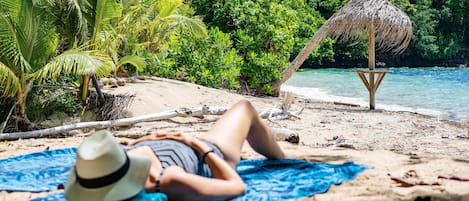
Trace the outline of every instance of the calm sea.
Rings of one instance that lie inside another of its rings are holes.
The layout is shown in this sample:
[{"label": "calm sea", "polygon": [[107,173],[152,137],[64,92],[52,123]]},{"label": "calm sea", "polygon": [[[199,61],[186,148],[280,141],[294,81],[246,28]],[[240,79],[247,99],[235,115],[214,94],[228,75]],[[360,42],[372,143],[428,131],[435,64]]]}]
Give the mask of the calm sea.
[{"label": "calm sea", "polygon": [[[381,109],[399,111],[410,111],[433,116],[445,119],[459,121],[469,121],[469,68],[465,67],[449,68],[445,67],[419,68],[406,68],[398,68],[378,69],[381,70],[389,70],[393,72],[387,74],[376,93],[376,109]],[[328,68],[326,69],[301,69],[294,74],[282,87],[282,91],[290,91],[308,98],[326,101],[336,101],[346,103],[357,104],[368,107],[369,105],[369,95],[367,90],[356,73],[350,71],[354,69],[342,69]]]}]

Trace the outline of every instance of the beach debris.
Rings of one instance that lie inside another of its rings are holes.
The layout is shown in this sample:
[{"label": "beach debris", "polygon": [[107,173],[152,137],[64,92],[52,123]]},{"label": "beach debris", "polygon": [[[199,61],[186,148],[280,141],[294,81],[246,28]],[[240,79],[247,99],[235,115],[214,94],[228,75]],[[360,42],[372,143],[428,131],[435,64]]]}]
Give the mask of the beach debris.
[{"label": "beach debris", "polygon": [[339,136],[333,136],[332,139],[326,139],[326,142],[327,140],[330,144],[331,145],[340,143],[344,143],[346,139],[341,135]]},{"label": "beach debris", "polygon": [[320,123],[323,124],[330,124],[330,122],[326,120],[321,120]]},{"label": "beach debris", "polygon": [[125,93],[127,94],[112,94],[104,93],[105,99],[104,103],[99,104],[98,99],[95,93],[90,93],[90,104],[88,109],[90,110],[97,109],[93,111],[95,112],[98,120],[110,120],[122,118],[126,115],[126,110],[130,105],[135,97],[135,94]]},{"label": "beach debris", "polygon": [[390,179],[396,182],[396,183],[400,185],[400,187],[410,187],[420,185],[431,185],[429,186],[437,185],[441,185],[440,183],[436,182],[431,182],[433,183],[423,181],[418,175],[416,171],[414,170],[409,170],[402,176],[398,177],[387,174],[392,178]]},{"label": "beach debris", "polygon": [[333,136],[332,139],[326,139],[327,142],[326,146],[331,147],[329,146],[340,147],[353,149],[357,149],[356,146],[350,143],[346,143],[346,139],[341,135],[337,136]]},{"label": "beach debris", "polygon": [[452,175],[448,176],[440,176],[442,175],[438,176],[438,179],[444,179],[453,180],[465,182],[469,182],[469,178],[464,178],[457,176]]},{"label": "beach debris", "polygon": [[457,138],[464,139],[469,139],[469,134],[465,135],[460,135],[456,136]]},{"label": "beach debris", "polygon": [[340,105],[352,107],[360,107],[360,105],[356,104],[349,103],[337,102],[333,102],[333,104],[338,105]]},{"label": "beach debris", "polygon": [[284,128],[280,128],[270,127],[271,131],[274,135],[276,139],[276,141],[286,141],[295,144],[299,144],[300,139],[298,133],[292,130]]},{"label": "beach debris", "polygon": [[122,78],[117,78],[116,81],[117,81],[117,85],[120,86],[125,86],[126,82],[126,79]]},{"label": "beach debris", "polygon": [[[101,121],[83,122],[72,124],[59,126],[45,129],[22,132],[6,133],[0,133],[0,140],[13,140],[33,138],[47,137],[67,132],[72,130],[83,129],[99,129],[123,126],[128,126],[139,123],[162,120],[166,120],[175,117],[192,117],[196,116],[199,117],[203,115],[221,115],[229,109],[228,107],[212,107],[204,106],[197,108],[185,108],[169,110],[164,112],[156,113],[128,118],[116,119]],[[274,119],[281,119],[274,116],[279,116],[288,118],[292,114],[296,114],[293,112],[280,110],[279,108],[274,111],[268,110],[269,112],[264,111],[262,112],[257,111],[262,118],[272,117]]]}]

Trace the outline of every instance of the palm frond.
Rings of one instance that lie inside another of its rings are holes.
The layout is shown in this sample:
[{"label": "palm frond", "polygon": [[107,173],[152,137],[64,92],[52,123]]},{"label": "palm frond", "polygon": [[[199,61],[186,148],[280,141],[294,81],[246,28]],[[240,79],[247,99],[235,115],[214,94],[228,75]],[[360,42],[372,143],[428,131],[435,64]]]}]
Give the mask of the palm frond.
[{"label": "palm frond", "polygon": [[117,66],[118,68],[123,65],[128,64],[134,66],[137,70],[142,71],[146,64],[145,59],[139,56],[126,56],[121,58],[120,58],[118,63]]},{"label": "palm frond", "polygon": [[177,8],[184,4],[183,3],[182,0],[161,0],[157,2],[158,16],[160,18],[164,18],[174,14],[176,14]]},{"label": "palm frond", "polygon": [[181,15],[177,14],[173,14],[164,18],[159,18],[155,19],[149,23],[148,30],[148,35],[150,40],[149,42],[155,46],[159,48],[163,46],[169,41],[170,37],[179,31],[188,33],[198,37],[207,37],[207,31],[205,25],[200,18],[196,17],[188,17]]},{"label": "palm frond", "polygon": [[121,15],[122,9],[122,4],[120,1],[118,2],[114,0],[97,0],[96,8],[94,13],[95,19],[93,26],[94,30],[93,29],[92,43],[95,43],[101,33],[102,28],[105,26],[107,21],[113,18],[118,17]]},{"label": "palm frond", "polygon": [[20,15],[20,8],[22,7],[23,1],[13,0],[3,0],[1,1],[0,2],[0,11],[2,11],[4,13],[8,13],[11,17],[13,19],[18,19],[18,18]]},{"label": "palm frond", "polygon": [[11,67],[15,66],[14,67],[14,71],[28,72],[30,70],[30,66],[26,59],[23,57],[20,46],[18,44],[20,43],[21,39],[14,21],[12,21],[11,16],[2,14],[0,14],[0,60],[5,63],[9,63],[7,64]]},{"label": "palm frond", "polygon": [[20,82],[18,78],[12,70],[2,63],[0,63],[0,91],[2,91],[2,95],[5,96],[15,96],[18,91],[20,88]]},{"label": "palm frond", "polygon": [[110,57],[105,54],[101,53],[97,51],[84,51],[80,49],[71,49],[55,57],[41,69],[32,75],[33,78],[43,80],[41,79],[50,78],[55,79],[62,73],[74,73],[82,75],[91,74],[95,74],[99,77],[103,76],[108,75],[111,69],[114,69],[114,65],[112,62]]},{"label": "palm frond", "polygon": [[51,14],[42,7],[35,6],[33,3],[24,3],[19,21],[17,25],[18,34],[20,38],[19,43],[22,54],[32,68],[32,71],[36,70],[44,65],[47,61],[55,52],[58,42],[58,37],[56,33],[55,26],[50,20]]},{"label": "palm frond", "polygon": [[177,27],[183,27],[183,30],[187,31],[192,34],[196,36],[202,37],[206,37],[207,36],[207,32],[206,27],[202,20],[200,18],[196,17],[192,17],[192,18],[181,15],[171,15],[162,19],[162,21],[172,22],[171,23],[170,28]]},{"label": "palm frond", "polygon": [[77,30],[82,36],[82,38],[87,38],[88,34],[88,31],[87,22],[84,16],[84,12],[80,3],[82,1],[76,0],[68,0],[68,11],[71,12],[75,12],[78,19],[77,21],[78,27],[77,25],[78,30]]}]

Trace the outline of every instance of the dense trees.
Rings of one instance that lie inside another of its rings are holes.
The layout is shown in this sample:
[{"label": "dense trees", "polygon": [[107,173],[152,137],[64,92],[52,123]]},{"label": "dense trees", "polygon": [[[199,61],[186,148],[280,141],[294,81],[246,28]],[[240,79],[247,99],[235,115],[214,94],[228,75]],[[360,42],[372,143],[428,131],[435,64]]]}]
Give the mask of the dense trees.
[{"label": "dense trees", "polygon": [[47,78],[54,78],[63,73],[75,73],[82,74],[91,73],[104,74],[109,71],[109,61],[104,55],[94,51],[87,51],[77,47],[72,47],[57,53],[58,34],[54,25],[54,16],[48,10],[44,8],[50,2],[42,1],[37,1],[33,2],[29,1],[5,0],[0,2],[1,7],[0,12],[0,80],[2,95],[7,96],[16,96],[17,107],[16,114],[24,120],[28,121],[26,115],[26,100],[35,80]]},{"label": "dense trees", "polygon": [[[282,71],[332,14],[345,4],[346,0],[162,0],[2,0],[0,4],[0,91],[2,97],[15,97],[7,103],[18,103],[17,115],[25,117],[28,92],[40,81],[56,82],[52,78],[60,77],[61,82],[77,83],[80,74],[85,76],[82,81],[86,82],[89,75],[116,76],[110,72],[122,68],[147,74],[183,80],[208,86],[255,91],[268,94],[272,92],[272,82],[282,77]],[[469,0],[390,0],[409,15],[413,23],[414,36],[411,45],[397,61],[416,61],[432,63],[454,59],[467,59],[468,40],[467,33]],[[339,56],[346,59],[365,58],[367,50],[366,41],[339,43],[327,38],[309,57],[306,63],[316,65]],[[9,113],[2,109],[2,114]],[[386,55],[386,59],[394,57]]]},{"label": "dense trees", "polygon": [[[203,16],[204,21],[210,26],[216,26],[222,31],[231,35],[233,41],[233,45],[238,51],[244,62],[241,68],[240,75],[240,81],[247,84],[240,86],[244,87],[257,89],[257,91],[265,93],[272,93],[271,81],[280,79],[282,75],[281,71],[288,66],[290,58],[298,53],[314,34],[324,21],[324,19],[318,11],[311,7],[303,0],[298,1],[290,0],[285,1],[275,0],[269,0],[247,1],[236,0],[218,1],[214,2],[209,0],[192,0],[191,5],[197,12]],[[332,46],[332,41],[328,40],[322,48],[317,48],[310,58],[320,61],[333,55]]]},{"label": "dense trees", "polygon": [[[467,33],[469,25],[467,21],[468,17],[467,9],[469,6],[469,1],[451,0],[390,0],[396,5],[409,15],[413,23],[413,28],[414,36],[411,44],[400,60],[407,60],[410,65],[435,65],[442,64],[442,61],[446,61],[456,59],[459,64],[463,64],[467,59],[467,49],[469,46]],[[456,65],[450,63],[447,65]]]}]

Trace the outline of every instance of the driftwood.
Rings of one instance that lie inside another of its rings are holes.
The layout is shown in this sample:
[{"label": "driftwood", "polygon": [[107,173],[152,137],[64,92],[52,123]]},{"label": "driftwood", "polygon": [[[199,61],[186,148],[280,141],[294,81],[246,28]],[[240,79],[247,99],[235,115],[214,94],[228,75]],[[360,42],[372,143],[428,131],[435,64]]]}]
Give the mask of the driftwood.
[{"label": "driftwood", "polygon": [[[46,129],[23,132],[7,133],[0,133],[0,141],[7,140],[12,140],[34,138],[48,137],[51,136],[69,131],[79,129],[90,129],[88,128],[100,129],[112,127],[129,126],[137,123],[161,120],[177,117],[200,117],[204,115],[220,115],[227,111],[230,108],[224,107],[213,107],[203,106],[205,107],[191,109],[187,108],[182,108],[174,110],[146,115],[128,118],[104,121],[82,122],[74,124],[60,126]],[[293,116],[297,116],[299,112],[295,113],[278,109],[273,109],[275,110],[259,112],[260,116],[264,118],[279,119],[275,116],[285,117],[286,118]]]}]

